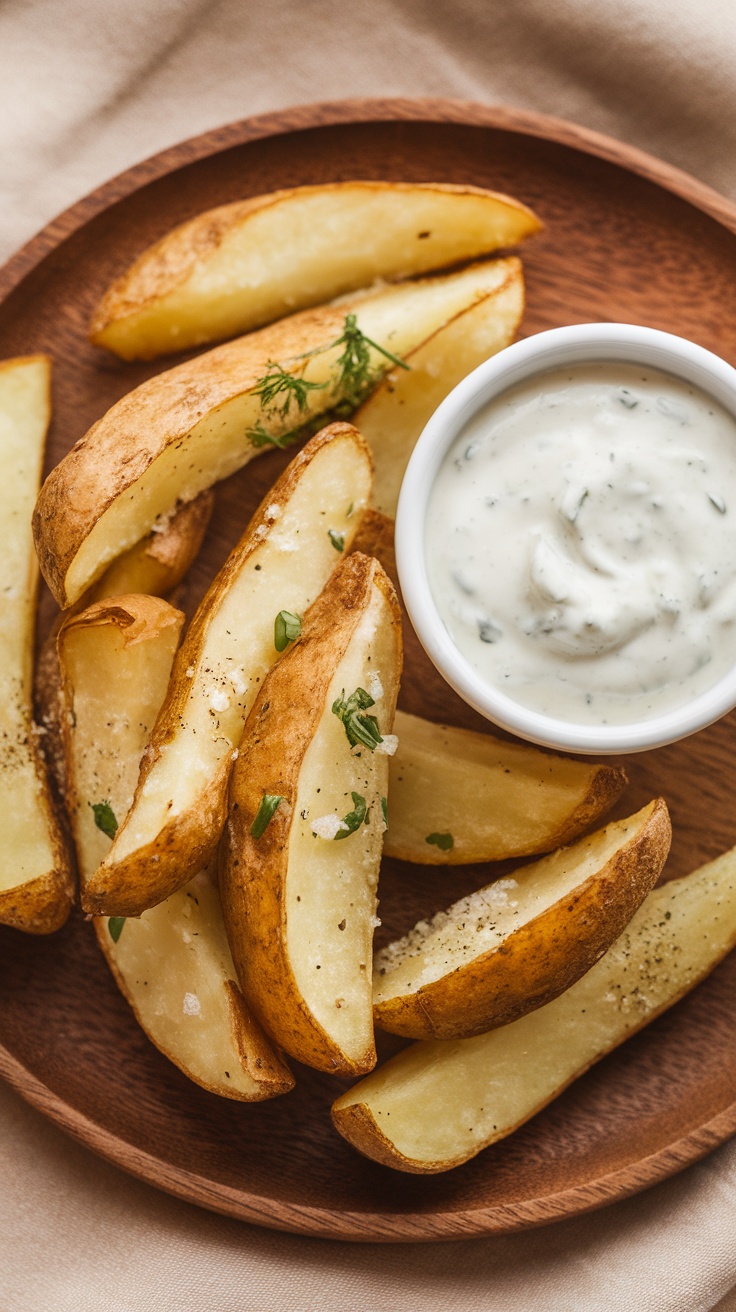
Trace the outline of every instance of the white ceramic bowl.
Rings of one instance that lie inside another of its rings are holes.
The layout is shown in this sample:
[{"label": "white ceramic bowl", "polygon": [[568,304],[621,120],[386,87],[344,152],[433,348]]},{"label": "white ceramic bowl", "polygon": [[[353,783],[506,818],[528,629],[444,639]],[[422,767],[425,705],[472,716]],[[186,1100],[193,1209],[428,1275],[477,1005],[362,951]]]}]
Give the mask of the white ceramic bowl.
[{"label": "white ceramic bowl", "polygon": [[611,323],[577,325],[544,332],[512,345],[479,366],[448,395],[427,424],[414,450],[403,482],[396,518],[396,550],[399,575],[406,607],[422,644],[443,677],[471,706],[498,725],[532,742],[570,752],[606,754],[642,751],[679,740],[714,722],[736,705],[736,666],[706,691],[684,705],[643,721],[603,726],[576,724],[543,714],[523,706],[488,683],[459,651],[442,621],[431,592],[426,566],[425,543],[427,506],[432,486],[448,449],[470,418],[496,396],[517,384],[549,370],[581,363],[638,363],[669,373],[709,394],[736,418],[736,370],[714,354],[684,339],[641,326]]}]

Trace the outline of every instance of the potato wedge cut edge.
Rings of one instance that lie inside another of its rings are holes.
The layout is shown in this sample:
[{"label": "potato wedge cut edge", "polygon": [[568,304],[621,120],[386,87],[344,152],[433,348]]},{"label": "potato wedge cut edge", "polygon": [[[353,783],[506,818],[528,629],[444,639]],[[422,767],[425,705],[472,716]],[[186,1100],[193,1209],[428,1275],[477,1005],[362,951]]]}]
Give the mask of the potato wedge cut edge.
[{"label": "potato wedge cut edge", "polygon": [[414,1043],[359,1082],[332,1105],[335,1128],[366,1156],[399,1170],[420,1174],[448,1171],[509,1134],[541,1110],[592,1065],[677,1002],[711,972],[736,943],[736,847],[690,875],[655,888],[619,939],[585,976],[554,1001],[508,1025],[470,1039]]},{"label": "potato wedge cut edge", "polygon": [[671,827],[666,804],[659,798],[626,820],[618,821],[466,897],[376,955],[374,979],[374,1017],[380,1028],[415,1039],[449,1039],[470,1037],[511,1022],[557,997],[588,971],[618,937],[655,884],[670,849]]}]

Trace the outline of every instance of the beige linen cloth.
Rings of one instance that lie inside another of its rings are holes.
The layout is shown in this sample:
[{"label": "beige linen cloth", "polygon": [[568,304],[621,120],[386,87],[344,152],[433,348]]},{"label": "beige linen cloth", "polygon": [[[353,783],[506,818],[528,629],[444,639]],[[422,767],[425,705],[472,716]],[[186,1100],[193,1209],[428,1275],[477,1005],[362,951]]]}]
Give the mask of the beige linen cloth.
[{"label": "beige linen cloth", "polygon": [[[0,0],[0,256],[4,257],[61,209],[114,173],[177,140],[236,118],[301,102],[361,95],[453,96],[534,108],[614,134],[689,170],[731,196],[736,196],[736,30],[728,0],[371,0],[83,0]],[[579,1220],[507,1237],[429,1246],[357,1246],[279,1235],[213,1216],[157,1193],[90,1155],[0,1086],[0,1312],[354,1312],[487,1312],[695,1312],[736,1306],[736,1143],[650,1192]]]}]

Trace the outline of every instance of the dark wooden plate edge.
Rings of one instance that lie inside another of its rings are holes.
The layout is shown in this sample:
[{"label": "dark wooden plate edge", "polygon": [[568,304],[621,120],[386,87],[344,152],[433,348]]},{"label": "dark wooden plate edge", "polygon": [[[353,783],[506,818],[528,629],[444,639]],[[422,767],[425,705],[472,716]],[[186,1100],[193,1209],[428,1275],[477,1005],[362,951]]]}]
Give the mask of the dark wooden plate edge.
[{"label": "dark wooden plate edge", "polygon": [[56,246],[100,212],[142,186],[199,159],[260,138],[325,126],[347,125],[375,121],[437,122],[493,128],[538,138],[576,149],[626,168],[677,195],[736,232],[736,204],[679,168],[604,134],[555,117],[501,105],[490,106],[478,102],[440,98],[356,98],[339,101],[312,103],[232,122],[166,148],[113,177],[54,218],[0,267],[0,299],[5,297]]},{"label": "dark wooden plate edge", "polygon": [[512,1206],[451,1211],[439,1214],[341,1211],[301,1206],[218,1185],[204,1177],[175,1166],[106,1131],[58,1097],[0,1045],[0,1076],[27,1102],[74,1139],[134,1177],[180,1199],[216,1213],[272,1229],[313,1237],[351,1242],[422,1242],[459,1240],[530,1229],[573,1218],[604,1207],[649,1188],[697,1162],[736,1133],[736,1103],[680,1139],[629,1166],[588,1183]]},{"label": "dark wooden plate edge", "polygon": [[[267,1227],[310,1236],[362,1242],[398,1242],[460,1239],[537,1227],[595,1210],[644,1190],[698,1161],[736,1133],[736,1100],[713,1119],[652,1154],[589,1185],[582,1185],[520,1205],[433,1214],[342,1212],[337,1218],[329,1209],[303,1207],[234,1190],[160,1160],[108,1132],[66,1104],[0,1045],[0,1077],[31,1105],[80,1142],[135,1177],[208,1210]],[[4,298],[56,247],[96,215],[139,188],[187,164],[253,140],[289,132],[375,121],[438,122],[491,128],[528,135],[587,153],[629,170],[690,203],[736,233],[736,205],[679,168],[610,137],[562,119],[500,105],[440,98],[354,98],[335,102],[318,102],[237,121],[177,143],[116,175],[53,219],[0,267],[0,300]]]}]

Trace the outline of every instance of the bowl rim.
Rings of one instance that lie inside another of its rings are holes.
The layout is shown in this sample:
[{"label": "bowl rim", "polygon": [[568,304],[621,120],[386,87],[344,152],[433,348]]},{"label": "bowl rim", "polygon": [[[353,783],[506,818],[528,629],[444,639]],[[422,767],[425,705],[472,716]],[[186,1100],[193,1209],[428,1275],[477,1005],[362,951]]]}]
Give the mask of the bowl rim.
[{"label": "bowl rim", "polygon": [[425,554],[426,520],[431,491],[445,455],[469,419],[491,400],[519,383],[558,367],[594,362],[642,364],[692,384],[715,399],[736,420],[736,370],[722,358],[688,339],[641,325],[611,322],[577,324],[543,331],[510,345],[479,365],[448,394],[430,418],[415,445],[404,476],[397,507],[395,539],[397,568],[405,606],[422,646],[441,675],[470,706],[498,726],[537,745],[569,752],[599,755],[644,751],[675,742],[712,724],[736,706],[736,662],[717,682],[693,699],[648,719],[602,726],[568,721],[527,708],[485,680],[456,646],[444,624],[431,591]]}]

